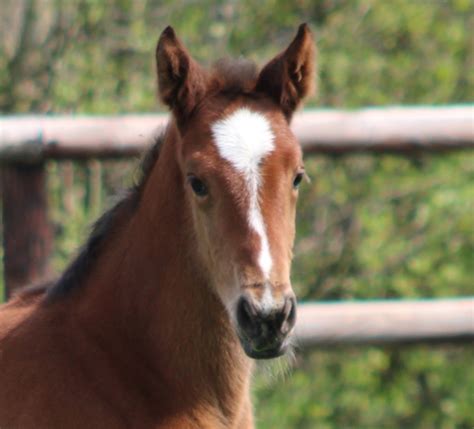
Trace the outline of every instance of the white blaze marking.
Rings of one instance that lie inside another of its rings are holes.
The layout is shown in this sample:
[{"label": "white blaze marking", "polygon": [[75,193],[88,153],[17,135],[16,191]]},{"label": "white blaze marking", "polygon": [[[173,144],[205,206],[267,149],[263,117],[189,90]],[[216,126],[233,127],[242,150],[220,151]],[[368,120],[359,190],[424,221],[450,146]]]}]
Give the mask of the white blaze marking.
[{"label": "white blaze marking", "polygon": [[268,120],[261,114],[245,109],[239,109],[226,118],[215,123],[212,127],[213,136],[220,155],[234,166],[244,177],[248,187],[250,198],[248,221],[253,230],[259,235],[261,244],[258,262],[264,276],[268,278],[272,265],[272,259],[264,222],[261,212],[259,201],[259,186],[261,181],[259,167],[263,158],[274,150],[274,137]]},{"label": "white blaze marking", "polygon": [[261,298],[260,303],[260,308],[263,314],[265,315],[270,313],[273,308],[275,304],[272,294],[270,285],[267,282],[264,286],[264,292]]}]

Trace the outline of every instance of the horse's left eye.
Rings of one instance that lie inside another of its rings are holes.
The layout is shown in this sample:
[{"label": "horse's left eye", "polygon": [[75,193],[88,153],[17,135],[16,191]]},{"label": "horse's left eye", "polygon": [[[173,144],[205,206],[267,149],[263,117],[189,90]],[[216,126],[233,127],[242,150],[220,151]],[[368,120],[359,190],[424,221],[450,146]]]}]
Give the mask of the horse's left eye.
[{"label": "horse's left eye", "polygon": [[196,195],[200,197],[204,197],[208,194],[208,190],[207,187],[204,182],[196,177],[191,175],[192,176],[188,176],[188,179],[191,187],[193,191]]},{"label": "horse's left eye", "polygon": [[293,186],[296,190],[298,188],[304,176],[304,173],[302,172],[298,173],[297,173],[293,181]]}]

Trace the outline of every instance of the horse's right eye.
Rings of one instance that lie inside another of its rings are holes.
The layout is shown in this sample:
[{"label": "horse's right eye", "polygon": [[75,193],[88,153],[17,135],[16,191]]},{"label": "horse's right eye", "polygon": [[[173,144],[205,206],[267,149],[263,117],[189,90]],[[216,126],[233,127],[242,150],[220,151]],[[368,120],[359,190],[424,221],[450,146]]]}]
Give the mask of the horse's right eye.
[{"label": "horse's right eye", "polygon": [[190,175],[189,177],[188,175],[188,180],[193,191],[196,195],[200,197],[204,197],[208,195],[208,191],[207,187],[202,180],[192,175]]},{"label": "horse's right eye", "polygon": [[304,177],[304,172],[300,172],[298,173],[297,173],[293,181],[293,188],[296,189],[298,188],[301,182]]}]

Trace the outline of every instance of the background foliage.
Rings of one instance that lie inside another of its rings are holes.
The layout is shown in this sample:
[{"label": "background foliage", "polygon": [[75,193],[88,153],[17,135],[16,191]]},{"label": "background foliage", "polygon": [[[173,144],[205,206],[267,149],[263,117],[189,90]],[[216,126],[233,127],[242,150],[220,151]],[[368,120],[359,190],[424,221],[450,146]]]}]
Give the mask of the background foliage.
[{"label": "background foliage", "polygon": [[[298,0],[291,2],[280,0],[206,0],[198,2],[191,0],[156,1],[144,0],[0,0],[0,112],[4,114],[37,112],[102,114],[157,111],[153,52],[159,32],[170,22],[198,60],[207,64],[220,57],[245,55],[261,64],[289,42],[300,22],[307,21],[314,28],[319,49],[319,95],[308,102],[310,106],[349,108],[368,105],[458,103],[474,101],[474,2],[470,0]],[[402,297],[434,297],[473,294],[472,261],[474,242],[473,210],[474,156],[469,153],[407,158],[388,156],[313,157],[305,162],[313,182],[303,189],[300,201],[294,279],[300,298],[321,300]],[[289,376],[271,377],[263,370],[256,377],[255,405],[259,428],[472,428],[474,424],[474,352],[471,347],[356,348],[300,352]],[[108,197],[130,181],[134,170],[129,162],[73,163],[49,163],[51,209],[56,228],[55,268],[60,271],[84,237],[93,218],[107,205]]]}]

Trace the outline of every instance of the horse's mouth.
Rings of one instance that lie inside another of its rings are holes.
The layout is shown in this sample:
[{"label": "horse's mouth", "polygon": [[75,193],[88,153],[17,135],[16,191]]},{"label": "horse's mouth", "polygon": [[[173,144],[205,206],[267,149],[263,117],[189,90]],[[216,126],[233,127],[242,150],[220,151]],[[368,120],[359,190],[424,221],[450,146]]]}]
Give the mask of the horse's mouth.
[{"label": "horse's mouth", "polygon": [[239,335],[240,342],[247,356],[253,359],[271,359],[279,357],[285,354],[288,348],[288,341],[286,341],[264,345],[259,344],[252,340],[243,336]]}]

